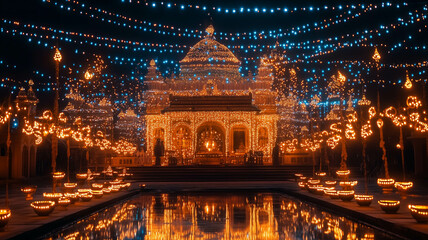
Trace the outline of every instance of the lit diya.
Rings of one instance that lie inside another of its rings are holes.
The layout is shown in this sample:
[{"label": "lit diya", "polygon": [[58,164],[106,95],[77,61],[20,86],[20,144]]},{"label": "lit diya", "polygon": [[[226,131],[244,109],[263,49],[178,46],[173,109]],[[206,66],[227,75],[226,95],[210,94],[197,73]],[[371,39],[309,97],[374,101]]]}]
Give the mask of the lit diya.
[{"label": "lit diya", "polygon": [[36,202],[32,202],[30,205],[33,209],[36,214],[40,216],[47,216],[54,210],[55,206],[55,202],[53,201],[34,201]]},{"label": "lit diya", "polygon": [[395,213],[399,210],[400,206],[400,201],[392,200],[379,200],[378,202],[382,210],[386,213],[391,214]]},{"label": "lit diya", "polygon": [[334,181],[329,180],[325,181],[324,180],[324,185],[329,186],[327,187],[332,187],[336,186],[337,182],[338,181]]},{"label": "lit diya", "polygon": [[394,186],[398,191],[404,193],[402,192],[406,192],[413,187],[413,182],[395,182]]},{"label": "lit diya", "polygon": [[337,191],[333,189],[328,189],[330,190],[325,190],[325,194],[331,198],[332,199],[339,199],[339,195]]},{"label": "lit diya", "polygon": [[339,197],[341,200],[346,202],[347,201],[351,201],[354,197],[354,191],[352,190],[340,190],[342,191],[338,191]]},{"label": "lit diya", "polygon": [[64,193],[64,197],[68,198],[70,200],[70,204],[74,204],[75,202],[79,200],[79,196],[78,193]]},{"label": "lit diya", "polygon": [[316,172],[315,175],[319,178],[321,179],[327,176],[327,173],[325,172]]},{"label": "lit diya", "polygon": [[43,193],[43,196],[46,200],[51,201],[58,202],[58,199],[64,196],[63,195],[62,193]]},{"label": "lit diya", "polygon": [[53,175],[53,179],[56,180],[61,180],[65,177],[65,173],[63,172],[54,172]]},{"label": "lit diya", "polygon": [[26,200],[33,200],[33,195],[36,191],[37,190],[37,186],[26,186],[21,188],[21,192],[25,193],[26,195]]},{"label": "lit diya", "polygon": [[81,192],[83,193],[79,193],[80,199],[84,202],[88,202],[92,200],[93,196],[94,195],[90,192]]},{"label": "lit diya", "polygon": [[76,174],[76,179],[81,180],[86,180],[88,176],[88,174],[86,173],[80,173]]},{"label": "lit diya", "polygon": [[324,195],[324,193],[325,187],[321,185],[321,186],[316,187],[315,189],[315,193],[318,195]]},{"label": "lit diya", "polygon": [[307,188],[310,193],[315,193],[313,194],[317,193],[317,189],[323,187],[323,185],[307,185]]},{"label": "lit diya", "polygon": [[395,180],[390,178],[378,178],[377,181],[378,186],[379,186],[384,190],[382,191],[387,192],[392,191],[392,190],[394,186]]},{"label": "lit diya", "polygon": [[62,197],[58,199],[57,205],[65,209],[66,207],[67,209],[67,206],[71,204],[71,200],[65,197]]},{"label": "lit diya", "polygon": [[318,179],[309,179],[308,182],[308,184],[315,185],[319,185],[321,181]]},{"label": "lit diya", "polygon": [[0,209],[0,228],[4,228],[8,223],[10,219],[11,215],[11,213],[10,209]]},{"label": "lit diya", "polygon": [[68,193],[72,193],[77,186],[77,183],[66,182],[68,183],[64,183],[63,186],[64,186],[63,188],[64,192]]},{"label": "lit diya", "polygon": [[306,190],[306,183],[304,182],[299,181],[298,184],[299,188],[303,190]]},{"label": "lit diya", "polygon": [[340,181],[339,184],[343,189],[348,190],[352,190],[354,187],[355,186],[358,184],[358,181],[354,180],[356,181]]},{"label": "lit diya", "polygon": [[108,194],[111,193],[111,187],[104,187],[102,190],[104,194]]},{"label": "lit diya", "polygon": [[121,185],[121,189],[125,190],[129,189],[129,188],[131,185],[131,183],[127,182],[129,183],[122,183]]},{"label": "lit diya", "polygon": [[373,195],[354,195],[356,201],[359,206],[370,206],[371,203],[373,199]]},{"label": "lit diya", "polygon": [[428,222],[428,205],[408,205],[409,210],[410,208],[411,214],[416,221],[420,223],[424,223]]},{"label": "lit diya", "polygon": [[305,176],[304,175],[300,173],[296,173],[295,175],[294,173],[295,181],[298,181],[300,178],[301,177]]},{"label": "lit diya", "polygon": [[92,190],[92,195],[96,198],[101,198],[103,195],[103,190],[101,189],[99,190]]},{"label": "lit diya", "polygon": [[350,170],[338,170],[337,172],[336,170],[336,174],[339,178],[343,178],[341,179],[348,177],[350,174]]},{"label": "lit diya", "polygon": [[92,189],[96,190],[100,190],[105,186],[103,184],[97,183],[92,183]]}]

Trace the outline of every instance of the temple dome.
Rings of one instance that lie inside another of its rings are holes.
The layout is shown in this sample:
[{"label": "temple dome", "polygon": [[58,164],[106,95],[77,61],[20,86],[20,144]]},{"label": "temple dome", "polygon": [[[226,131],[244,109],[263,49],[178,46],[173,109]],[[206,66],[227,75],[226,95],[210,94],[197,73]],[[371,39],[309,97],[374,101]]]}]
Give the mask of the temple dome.
[{"label": "temple dome", "polygon": [[199,77],[219,76],[227,78],[232,78],[239,77],[239,72],[240,62],[232,52],[225,46],[213,39],[214,28],[210,25],[207,29],[207,36],[194,45],[189,51],[185,57],[185,58],[180,61],[181,67],[181,74],[185,79]]}]

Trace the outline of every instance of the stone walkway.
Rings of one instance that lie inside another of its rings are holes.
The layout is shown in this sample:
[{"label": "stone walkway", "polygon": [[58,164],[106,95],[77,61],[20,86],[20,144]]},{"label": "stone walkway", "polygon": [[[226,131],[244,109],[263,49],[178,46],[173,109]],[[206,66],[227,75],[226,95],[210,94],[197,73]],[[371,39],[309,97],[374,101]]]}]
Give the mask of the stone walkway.
[{"label": "stone walkway", "polygon": [[[30,205],[31,201],[43,200],[42,192],[52,192],[52,186],[45,185],[45,187],[38,186],[36,193],[34,195],[34,200],[27,201],[24,194],[20,191],[20,184],[11,184],[9,194],[9,208],[11,209],[12,215],[8,224],[4,229],[0,231],[0,239],[33,239],[34,237],[76,220],[104,207],[126,198],[136,193],[138,188],[138,185],[134,183],[128,190],[108,194],[99,199],[94,198],[89,202],[77,202],[68,206],[66,210],[57,206],[54,211],[48,216],[38,216],[33,210]],[[5,197],[4,190],[0,197],[4,202]],[[1,203],[2,208],[5,203]]]},{"label": "stone walkway", "polygon": [[[428,239],[428,224],[417,223],[415,219],[411,215],[408,204],[421,204],[428,205],[428,189],[424,188],[427,186],[417,186],[406,195],[401,195],[396,192],[383,194],[381,188],[373,183],[368,185],[368,194],[373,195],[374,199],[369,207],[360,207],[355,201],[355,199],[350,202],[345,202],[339,199],[331,199],[327,196],[322,196],[313,194],[299,188],[296,182],[285,182],[283,188],[285,193],[298,198],[304,201],[306,200],[333,210],[334,211],[349,216],[355,220],[359,220],[380,228],[386,228],[387,231],[414,239]],[[380,207],[377,200],[400,200],[400,208],[396,214],[386,214]],[[355,194],[364,194],[364,184],[362,180],[359,180],[359,183],[355,189]]]}]

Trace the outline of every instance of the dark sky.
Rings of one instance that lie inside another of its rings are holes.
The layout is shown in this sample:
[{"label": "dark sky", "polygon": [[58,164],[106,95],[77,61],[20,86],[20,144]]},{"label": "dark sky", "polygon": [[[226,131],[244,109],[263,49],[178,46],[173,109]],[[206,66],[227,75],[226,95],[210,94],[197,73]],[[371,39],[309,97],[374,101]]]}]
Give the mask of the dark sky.
[{"label": "dark sky", "polygon": [[[27,24],[34,24],[63,30],[133,41],[177,44],[191,46],[197,42],[200,38],[168,36],[121,27],[65,10],[53,4],[54,2],[78,8],[80,4],[85,4],[85,9],[96,7],[136,19],[174,26],[176,28],[205,29],[211,22],[217,31],[228,32],[242,32],[289,28],[317,22],[331,18],[346,10],[316,11],[302,11],[286,14],[228,14],[190,9],[180,10],[176,8],[168,9],[159,5],[155,8],[135,3],[124,3],[120,0],[101,1],[83,0],[76,5],[64,0],[52,0],[48,3],[41,0],[23,1],[0,1],[0,18]],[[38,70],[48,75],[55,75],[52,60],[53,50],[29,41],[27,37],[0,33],[0,59],[17,67],[12,70],[3,66],[0,77],[8,76],[14,78],[21,84],[30,78],[46,83],[52,81],[48,78],[35,76],[34,71]],[[408,18],[410,12],[420,8],[419,14],[428,12],[421,9],[426,2],[420,1],[409,1],[407,6],[398,8],[392,7],[375,9],[345,23],[340,23],[326,29],[298,35],[278,38],[279,43],[311,41],[350,34],[372,29],[379,29],[381,25],[396,23],[399,17]],[[109,64],[109,73],[117,76],[123,74],[134,77],[136,67],[125,64],[110,63],[106,56],[143,59],[145,63],[153,58],[160,62],[165,60],[177,62],[183,58],[188,49],[184,49],[184,53],[156,53],[144,51],[134,51],[96,47],[86,44],[82,45],[49,39],[44,39],[50,46],[60,45],[64,58],[63,64],[69,67],[75,65],[84,65],[86,60],[94,53],[102,55]],[[402,47],[388,54],[390,47],[402,41],[411,35],[412,39],[407,41],[408,46],[419,46],[426,45],[426,20],[400,28],[386,35],[374,37],[365,43],[372,45],[385,44],[389,47],[379,47],[385,64],[416,63],[427,59],[427,50],[406,50]],[[242,5],[246,8],[264,8],[268,9],[286,6],[290,9],[297,7],[319,7],[357,4],[362,1],[179,1],[170,1],[178,3],[205,5],[209,8],[216,6],[239,9]],[[334,60],[357,60],[369,61],[374,47],[360,47],[343,48],[333,53],[310,59],[323,61]],[[225,45],[275,44],[275,37],[261,40],[218,40]],[[344,67],[339,64],[328,66],[320,65],[302,64],[300,69],[325,69],[325,79],[336,69]],[[384,78],[394,82],[404,77],[404,69],[388,69],[384,71]],[[292,49],[287,51],[289,57],[294,60],[303,53],[308,54],[315,50]],[[235,54],[245,64],[244,57],[258,57],[267,52],[265,51],[249,54],[235,50]],[[421,79],[427,79],[425,69],[415,68],[410,71]],[[175,71],[174,67],[159,63],[161,70]],[[366,5],[373,3],[381,4],[382,1],[365,1]],[[404,3],[401,1],[388,1],[394,5]],[[27,32],[46,33],[26,28]],[[0,27],[12,28],[1,21]],[[310,75],[302,75],[304,79]],[[338,41],[343,43],[349,40]],[[247,63],[252,66],[256,63]],[[352,40],[359,39],[355,36]]]}]

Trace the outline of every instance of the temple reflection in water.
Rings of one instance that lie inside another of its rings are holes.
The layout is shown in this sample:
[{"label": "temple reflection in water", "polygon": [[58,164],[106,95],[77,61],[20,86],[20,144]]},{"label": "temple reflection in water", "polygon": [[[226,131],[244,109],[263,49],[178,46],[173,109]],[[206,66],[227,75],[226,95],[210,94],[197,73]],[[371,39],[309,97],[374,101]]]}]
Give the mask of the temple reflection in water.
[{"label": "temple reflection in water", "polygon": [[186,239],[301,239],[391,239],[391,237],[369,227],[352,221],[344,217],[340,217],[320,210],[313,206],[275,193],[243,193],[217,192],[216,194],[210,193],[177,193],[151,193],[143,194],[92,215],[63,230],[48,237],[47,239]]}]

